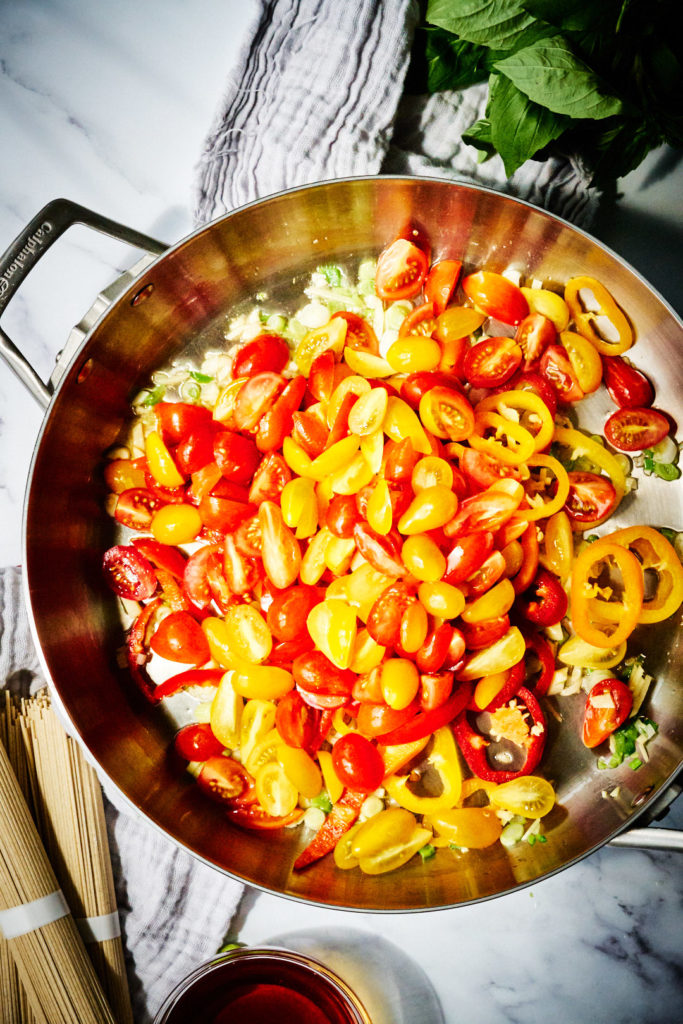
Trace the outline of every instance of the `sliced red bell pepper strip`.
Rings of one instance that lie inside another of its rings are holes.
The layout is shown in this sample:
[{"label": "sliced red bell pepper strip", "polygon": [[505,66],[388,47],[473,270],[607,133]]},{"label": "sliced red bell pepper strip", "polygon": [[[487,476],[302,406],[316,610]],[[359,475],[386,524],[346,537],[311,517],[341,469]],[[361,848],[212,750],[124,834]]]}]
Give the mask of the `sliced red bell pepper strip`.
[{"label": "sliced red bell pepper strip", "polygon": [[545,627],[558,624],[567,613],[568,603],[567,595],[560,581],[555,575],[544,568],[538,569],[532,582],[522,593],[516,591],[519,595],[515,606],[527,620],[541,627]]},{"label": "sliced red bell pepper strip", "polygon": [[184,688],[197,685],[204,686],[217,686],[225,672],[225,668],[215,669],[200,669],[192,668],[169,678],[155,688],[155,697],[162,699],[178,692]]},{"label": "sliced red bell pepper strip", "polygon": [[521,535],[519,540],[524,556],[522,564],[518,572],[511,580],[516,595],[520,594],[530,586],[536,574],[539,560],[539,544],[536,530],[532,522],[529,527]]},{"label": "sliced red bell pepper strip", "polygon": [[525,669],[524,662],[520,661],[510,669],[509,676],[502,688],[484,710],[488,712],[492,712],[501,707],[513,698],[517,696],[525,680]]},{"label": "sliced red bell pepper strip", "polygon": [[334,444],[341,440],[348,435],[349,431],[348,426],[349,414],[353,406],[358,399],[358,395],[352,392],[347,392],[344,396],[332,426],[326,444],[326,448],[330,448]]},{"label": "sliced red bell pepper strip", "polygon": [[460,685],[446,702],[433,710],[420,712],[412,720],[381,736],[382,745],[395,745],[413,742],[431,734],[440,728],[448,724],[466,708],[470,700],[472,692],[471,682]]},{"label": "sliced red bell pepper strip", "polygon": [[541,667],[540,674],[532,688],[537,696],[546,696],[556,669],[555,657],[549,642],[542,634],[536,632],[524,633],[527,652],[532,651],[540,663]]},{"label": "sliced red bell pepper strip", "polygon": [[162,598],[156,598],[143,608],[135,620],[128,634],[127,641],[127,661],[130,672],[138,688],[150,703],[155,704],[160,700],[155,687],[147,672],[145,666],[149,656],[149,650],[146,641],[146,634],[147,628],[155,613],[162,604]]},{"label": "sliced red bell pepper strip", "polygon": [[294,870],[301,870],[332,851],[341,837],[353,824],[359,815],[360,809],[367,797],[367,793],[350,790],[346,789],[329,814],[311,842],[302,852],[294,862]]},{"label": "sliced red bell pepper strip", "polygon": [[464,758],[473,774],[482,780],[500,784],[531,773],[539,763],[544,749],[547,732],[545,717],[538,701],[531,691],[524,687],[520,687],[515,698],[524,704],[532,718],[532,724],[526,745],[526,757],[522,768],[516,771],[492,768],[485,753],[489,741],[470,724],[466,710],[462,712],[453,725],[454,734]]}]

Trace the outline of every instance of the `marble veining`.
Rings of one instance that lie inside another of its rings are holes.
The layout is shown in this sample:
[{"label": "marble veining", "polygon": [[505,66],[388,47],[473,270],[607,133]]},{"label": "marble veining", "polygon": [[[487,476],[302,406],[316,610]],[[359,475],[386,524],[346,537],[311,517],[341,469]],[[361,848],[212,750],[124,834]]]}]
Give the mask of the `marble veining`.
[{"label": "marble veining", "polygon": [[[47,201],[63,195],[170,243],[190,231],[193,167],[256,0],[164,0],[122,0],[114,7],[71,0],[29,0],[3,6],[0,45],[0,134],[3,156],[0,178],[0,248],[4,248]],[[386,917],[324,910],[252,892],[247,898],[239,938],[256,943],[274,935],[347,927],[363,932],[353,951],[358,956],[378,947],[378,937],[392,943],[424,971],[441,1003],[446,1024],[468,1020],[483,1024],[583,1024],[671,1024],[683,1020],[681,862],[676,854],[607,848],[558,875],[499,899],[450,911]],[[135,261],[137,253],[82,227],[69,232],[32,273],[3,318],[3,327],[46,378],[58,351],[99,290]],[[42,419],[38,406],[4,365],[0,369],[0,565],[21,562],[21,511],[31,453]],[[680,234],[680,175],[659,182],[640,174],[625,199],[623,208],[658,206],[660,221]],[[621,250],[647,274],[646,258],[624,250],[624,227],[603,218],[601,238],[619,237]],[[412,1000],[404,1000],[404,1024],[430,1024]],[[681,800],[662,825],[683,825]],[[655,281],[675,305],[681,303],[663,281]]]}]

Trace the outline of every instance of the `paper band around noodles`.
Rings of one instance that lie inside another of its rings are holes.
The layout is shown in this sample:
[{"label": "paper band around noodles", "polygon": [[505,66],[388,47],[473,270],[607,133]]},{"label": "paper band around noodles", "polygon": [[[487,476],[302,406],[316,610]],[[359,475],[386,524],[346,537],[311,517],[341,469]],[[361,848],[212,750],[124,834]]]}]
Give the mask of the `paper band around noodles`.
[{"label": "paper band around noodles", "polygon": [[118,911],[96,916],[76,919],[76,924],[83,940],[86,943],[98,943],[117,938],[121,935],[120,923]]},{"label": "paper band around noodles", "polygon": [[7,941],[41,928],[69,914],[69,908],[61,890],[57,890],[36,900],[4,910],[0,911],[0,931]]}]

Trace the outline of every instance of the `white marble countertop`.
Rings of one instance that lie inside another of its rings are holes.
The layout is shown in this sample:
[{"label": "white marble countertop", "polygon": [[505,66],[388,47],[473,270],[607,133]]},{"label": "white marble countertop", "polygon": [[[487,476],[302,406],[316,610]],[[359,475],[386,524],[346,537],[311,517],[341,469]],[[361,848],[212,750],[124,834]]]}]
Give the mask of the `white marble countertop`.
[{"label": "white marble countertop", "polygon": [[[45,202],[62,195],[171,244],[191,230],[193,167],[229,68],[245,31],[254,0],[148,0],[122,0],[115,6],[71,0],[33,0],[3,7],[0,47],[0,136],[3,145],[0,178],[0,248],[4,249]],[[680,861],[675,854],[606,848],[580,864],[535,886],[493,901],[453,911],[400,916],[356,915],[318,909],[254,892],[248,894],[235,928],[243,942],[258,942],[277,934],[314,930],[330,944],[337,928],[361,930],[370,950],[391,942],[427,973],[448,1024],[467,1019],[480,1022],[662,1022],[680,1021],[683,990],[679,963],[683,925]],[[100,290],[134,260],[131,250],[82,228],[74,228],[32,274],[4,316],[2,326],[45,378],[67,335]],[[625,196],[617,207],[601,213],[594,233],[625,256],[682,312],[683,166],[667,151],[656,154],[624,182]],[[21,562],[21,511],[30,458],[42,415],[38,406],[3,364],[0,379],[0,566]],[[407,1024],[437,1024],[438,1014],[406,998],[402,1015]],[[664,825],[683,824],[680,800]]]}]

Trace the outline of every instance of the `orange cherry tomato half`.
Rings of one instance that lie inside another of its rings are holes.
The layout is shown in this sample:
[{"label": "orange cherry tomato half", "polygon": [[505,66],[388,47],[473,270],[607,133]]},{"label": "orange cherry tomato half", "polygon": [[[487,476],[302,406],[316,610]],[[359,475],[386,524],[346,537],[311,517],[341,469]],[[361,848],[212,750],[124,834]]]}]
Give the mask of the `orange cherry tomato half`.
[{"label": "orange cherry tomato half", "polygon": [[467,381],[475,387],[484,387],[489,388],[501,386],[512,377],[521,364],[523,355],[521,348],[514,339],[503,337],[493,337],[477,343],[466,351],[463,362],[463,372]]},{"label": "orange cherry tomato half", "polygon": [[606,518],[615,507],[617,498],[615,489],[609,478],[590,472],[569,471],[568,475],[570,486],[569,494],[564,508],[572,521],[587,524]]},{"label": "orange cherry tomato half", "polygon": [[436,327],[436,316],[434,302],[426,302],[411,311],[404,319],[399,328],[399,337],[403,337],[409,335],[419,335],[427,337],[431,337]]},{"label": "orange cherry tomato half", "polygon": [[465,277],[462,283],[463,290],[470,300],[483,312],[501,322],[517,326],[529,313],[528,303],[519,287],[498,273],[487,271],[479,271]]},{"label": "orange cherry tomato half", "polygon": [[437,385],[424,393],[419,404],[419,415],[426,429],[436,436],[453,442],[464,440],[470,436],[474,428],[474,412],[470,403],[461,392],[449,387]]},{"label": "orange cherry tomato half", "polygon": [[202,628],[188,612],[177,611],[171,613],[162,620],[150,641],[150,648],[160,656],[170,660],[193,665],[201,665],[209,659],[210,653],[208,642]]},{"label": "orange cherry tomato half", "polygon": [[619,680],[611,678],[600,681],[593,686],[587,697],[582,734],[584,745],[590,748],[598,746],[624,722],[630,713],[633,703],[633,697],[629,687]]},{"label": "orange cherry tomato half", "polygon": [[116,520],[125,526],[133,530],[147,530],[151,524],[154,513],[165,504],[164,500],[146,488],[132,488],[121,492],[118,496],[114,514]]},{"label": "orange cherry tomato half", "polygon": [[367,352],[379,356],[379,343],[375,331],[367,321],[359,315],[351,312],[342,311],[333,313],[332,318],[343,318],[347,324],[347,330],[345,338],[345,346],[354,350]]},{"label": "orange cherry tomato half", "polygon": [[419,247],[403,238],[398,238],[382,251],[378,259],[375,280],[376,292],[379,298],[388,301],[412,298],[420,292],[428,267],[427,256]]},{"label": "orange cherry tomato half", "polygon": [[610,416],[605,425],[604,431],[607,439],[614,447],[622,451],[640,451],[658,444],[669,432],[670,427],[668,419],[661,413],[653,409],[641,408],[621,408]]},{"label": "orange cherry tomato half", "polygon": [[176,445],[186,438],[189,434],[212,423],[211,411],[203,406],[180,402],[160,402],[154,408],[160,433],[165,444]]},{"label": "orange cherry tomato half", "polygon": [[462,266],[461,260],[440,260],[432,266],[425,281],[424,290],[427,301],[432,303],[437,314],[443,312],[450,300],[457,284]]},{"label": "orange cherry tomato half", "polygon": [[524,368],[527,369],[540,358],[547,347],[556,341],[557,333],[555,326],[551,320],[538,313],[531,313],[522,320],[517,329],[515,336],[515,340],[521,348],[524,356]]}]

